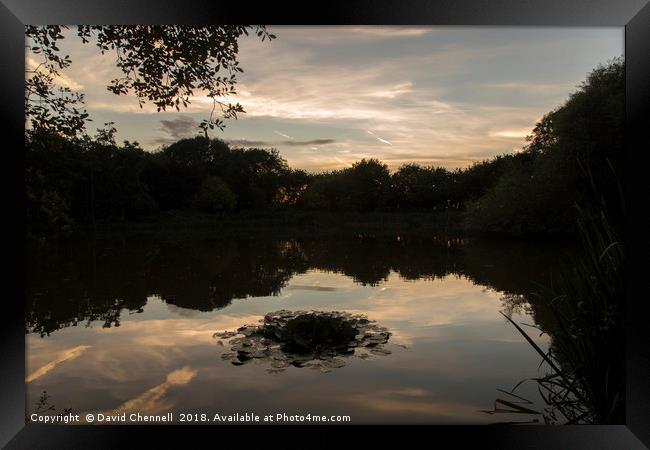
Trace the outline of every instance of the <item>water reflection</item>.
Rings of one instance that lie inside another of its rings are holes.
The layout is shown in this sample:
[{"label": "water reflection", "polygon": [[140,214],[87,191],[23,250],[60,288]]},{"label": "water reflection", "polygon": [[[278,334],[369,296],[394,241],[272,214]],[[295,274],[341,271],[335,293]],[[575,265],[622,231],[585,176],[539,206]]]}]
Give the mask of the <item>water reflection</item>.
[{"label": "water reflection", "polygon": [[53,369],[58,365],[66,361],[74,359],[81,355],[85,350],[91,346],[81,345],[63,351],[58,354],[53,360],[42,366],[26,377],[26,382],[31,382],[43,376],[49,372]]},{"label": "water reflection", "polygon": [[125,402],[113,410],[109,411],[107,414],[112,415],[127,412],[145,412],[149,414],[165,413],[171,410],[174,404],[165,397],[170,387],[186,385],[191,382],[196,375],[197,371],[188,366],[175,370],[167,375],[164,382]]},{"label": "water reflection", "polygon": [[[169,305],[187,310],[210,311],[231,305],[233,299],[279,295],[292,277],[312,269],[343,274],[363,285],[377,286],[386,281],[392,271],[405,280],[439,279],[451,274],[464,277],[476,284],[492,288],[503,293],[508,303],[514,305],[519,297],[533,291],[539,283],[550,283],[550,269],[557,266],[564,255],[550,245],[533,246],[507,242],[476,242],[466,246],[464,239],[409,239],[401,237],[399,241],[367,238],[343,240],[282,240],[256,239],[168,242],[126,241],[110,242],[94,241],[74,242],[54,248],[34,248],[28,253],[27,274],[27,310],[26,323],[28,331],[46,335],[58,329],[101,320],[104,327],[119,326],[123,312],[141,313],[150,295],[159,296]],[[333,291],[336,286],[292,285],[289,290]]]},{"label": "water reflection", "polygon": [[[400,240],[361,239],[324,241],[259,239],[163,242],[132,241],[74,242],[54,248],[31,249],[27,259],[27,363],[29,403],[46,389],[59,409],[70,407],[76,412],[135,410],[142,413],[163,413],[167,411],[228,412],[350,414],[354,423],[489,423],[495,419],[480,412],[493,402],[496,387],[508,386],[535,374],[539,359],[497,312],[510,305],[514,315],[527,313],[514,299],[526,298],[551,276],[549,270],[564,258],[562,250],[549,245],[534,247],[511,243],[410,239],[402,236]],[[325,374],[291,367],[276,377],[265,372],[264,363],[235,367],[222,361],[213,335],[215,331],[234,329],[279,309],[344,311],[367,316],[390,329],[389,358],[351,359],[344,369]],[[544,307],[531,302],[529,321],[544,325]]]}]

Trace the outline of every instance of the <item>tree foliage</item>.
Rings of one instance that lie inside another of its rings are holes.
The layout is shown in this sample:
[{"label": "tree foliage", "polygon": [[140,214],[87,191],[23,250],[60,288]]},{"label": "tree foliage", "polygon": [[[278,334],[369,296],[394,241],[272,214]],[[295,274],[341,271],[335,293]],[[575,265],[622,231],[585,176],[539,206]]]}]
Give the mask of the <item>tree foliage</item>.
[{"label": "tree foliage", "polygon": [[622,145],[624,84],[624,65],[621,59],[593,71],[582,86],[563,105],[544,116],[534,129],[527,145],[518,153],[500,155],[463,169],[450,170],[445,168],[405,164],[391,174],[386,164],[376,159],[363,159],[346,168],[318,174],[292,169],[275,149],[236,148],[223,141],[202,136],[177,141],[154,153],[146,152],[135,142],[115,143],[115,128],[109,123],[93,137],[66,137],[42,129],[29,131],[26,139],[28,220],[42,228],[69,229],[72,224],[97,219],[128,219],[158,211],[185,210],[195,208],[207,211],[295,208],[311,210],[372,212],[377,211],[464,211],[466,226],[471,230],[509,234],[575,233],[575,204],[586,210],[599,210],[604,204],[613,223],[621,223],[623,211],[618,180],[622,175],[623,149]]},{"label": "tree foliage", "polygon": [[625,110],[624,103],[625,83],[625,65],[622,58],[617,58],[607,64],[599,66],[590,73],[577,91],[572,94],[564,104],[547,114],[538,122],[529,138],[529,143],[518,156],[518,164],[507,164],[506,171],[489,192],[468,210],[468,219],[471,227],[487,231],[527,233],[575,230],[575,205],[589,211],[600,211],[603,205],[615,227],[623,222],[623,206],[619,184],[623,174],[624,148],[623,143]]},{"label": "tree foliage", "polygon": [[[228,99],[236,94],[237,75],[243,71],[238,62],[239,39],[253,31],[262,41],[276,38],[264,26],[238,25],[189,26],[181,25],[139,25],[135,26],[99,25],[81,25],[76,27],[76,36],[85,44],[94,44],[101,54],[114,53],[116,66],[123,75],[108,82],[107,89],[117,95],[135,94],[141,108],[147,102],[153,103],[158,111],[189,106],[193,95],[205,95],[213,101],[211,114],[200,125],[207,137],[208,129],[224,128],[223,119],[234,118],[245,109],[238,103],[231,103]],[[68,54],[62,57],[59,46],[61,41],[71,36],[66,25],[26,26],[26,51],[39,61],[35,67],[27,67],[25,101],[26,119],[33,129],[59,133],[72,137],[82,132],[89,117],[84,105],[84,95],[73,91],[69,87],[57,85],[63,70],[73,64]],[[217,107],[221,118],[215,115]]]},{"label": "tree foliage", "polygon": [[203,181],[196,200],[197,207],[202,210],[207,212],[224,211],[234,209],[236,202],[236,200],[234,195],[226,183],[225,183],[219,178],[214,176],[210,176]]}]

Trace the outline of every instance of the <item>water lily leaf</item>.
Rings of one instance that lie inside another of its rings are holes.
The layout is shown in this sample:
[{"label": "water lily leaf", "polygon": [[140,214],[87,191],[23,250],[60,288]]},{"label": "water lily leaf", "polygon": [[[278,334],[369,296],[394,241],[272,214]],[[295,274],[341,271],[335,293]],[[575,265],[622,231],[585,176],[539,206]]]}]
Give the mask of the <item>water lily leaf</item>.
[{"label": "water lily leaf", "polygon": [[375,347],[370,350],[371,353],[381,355],[388,355],[392,353],[390,350],[383,348],[379,347]]},{"label": "water lily leaf", "polygon": [[[375,355],[388,355],[392,352],[382,347],[388,342],[391,334],[386,327],[381,327],[361,314],[353,314],[343,311],[295,311],[282,310],[266,314],[257,325],[246,324],[233,331],[216,332],[213,337],[228,338],[231,352],[223,353],[222,358],[230,361],[235,365],[242,365],[251,362],[255,364],[270,364],[266,372],[273,373],[285,370],[291,365],[301,368],[307,367],[326,373],[346,365],[345,358],[355,355],[362,359],[368,359]],[[356,350],[362,348],[367,348],[362,353]],[[218,345],[224,345],[222,341],[218,341]]]},{"label": "water lily leaf", "polygon": [[323,360],[321,363],[322,366],[329,368],[340,368],[345,366],[347,364],[342,359],[338,358],[330,358],[332,359]]}]

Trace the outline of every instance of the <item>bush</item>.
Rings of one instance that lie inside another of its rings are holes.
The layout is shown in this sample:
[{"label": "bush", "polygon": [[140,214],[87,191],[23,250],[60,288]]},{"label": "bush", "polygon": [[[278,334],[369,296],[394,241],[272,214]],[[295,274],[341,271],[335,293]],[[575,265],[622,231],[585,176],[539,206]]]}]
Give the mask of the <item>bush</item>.
[{"label": "bush", "polygon": [[196,200],[196,207],[201,210],[207,212],[212,212],[230,210],[234,208],[236,204],[235,196],[227,184],[217,177],[209,177],[204,180],[202,184]]},{"label": "bush", "polygon": [[607,65],[598,67],[588,75],[587,79],[563,105],[547,114],[538,122],[529,138],[529,145],[511,161],[496,183],[467,211],[468,228],[482,231],[515,234],[559,233],[576,232],[573,204],[588,209],[598,209],[602,200],[609,213],[609,221],[615,225],[624,222],[616,180],[623,175],[624,73],[624,60],[616,59]]},{"label": "bush", "polygon": [[468,229],[473,230],[479,230],[492,233],[501,233],[522,234],[530,231],[531,227],[535,225],[534,215],[534,208],[530,209],[529,201],[532,197],[533,187],[529,173],[513,170],[499,179],[496,185],[492,188],[479,200],[470,204],[467,209],[466,219]]}]

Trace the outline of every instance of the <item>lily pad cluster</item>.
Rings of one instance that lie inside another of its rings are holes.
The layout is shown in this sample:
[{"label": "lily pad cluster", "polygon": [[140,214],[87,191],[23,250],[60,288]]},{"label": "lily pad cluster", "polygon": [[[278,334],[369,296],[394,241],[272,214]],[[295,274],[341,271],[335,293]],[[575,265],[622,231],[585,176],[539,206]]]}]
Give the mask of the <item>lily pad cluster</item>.
[{"label": "lily pad cluster", "polygon": [[213,337],[219,339],[218,344],[230,346],[230,350],[221,355],[222,359],[230,361],[234,365],[244,365],[252,362],[269,364],[267,371],[272,373],[284,371],[290,366],[311,368],[326,372],[346,366],[345,358],[354,357],[364,359],[391,354],[385,347],[391,335],[387,328],[380,326],[363,315],[345,312],[299,311],[280,310],[266,315],[256,324],[250,324],[240,327],[235,331],[225,331],[214,333]]}]

